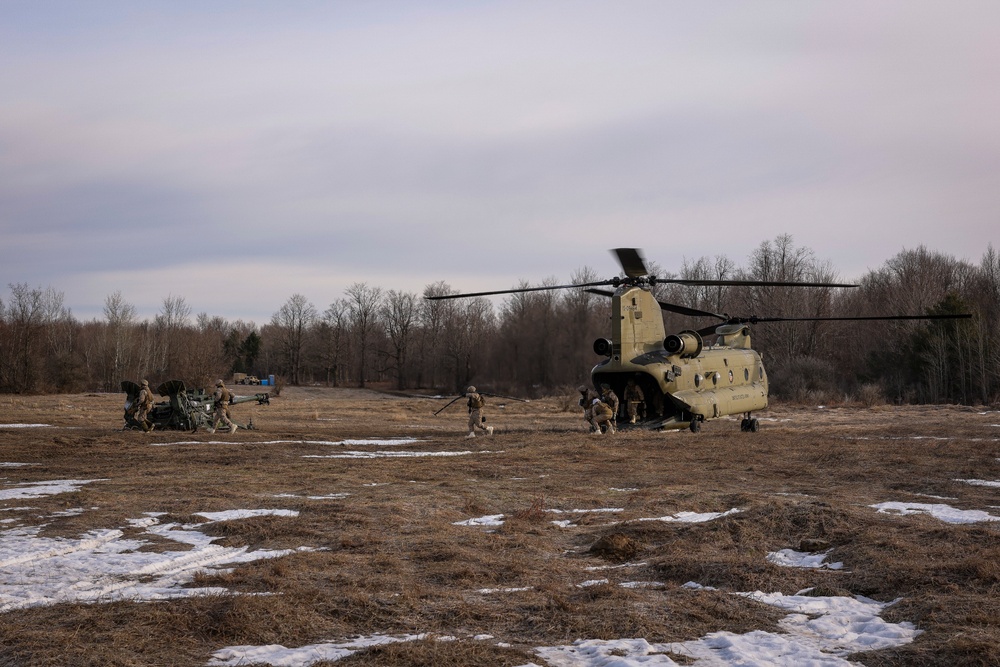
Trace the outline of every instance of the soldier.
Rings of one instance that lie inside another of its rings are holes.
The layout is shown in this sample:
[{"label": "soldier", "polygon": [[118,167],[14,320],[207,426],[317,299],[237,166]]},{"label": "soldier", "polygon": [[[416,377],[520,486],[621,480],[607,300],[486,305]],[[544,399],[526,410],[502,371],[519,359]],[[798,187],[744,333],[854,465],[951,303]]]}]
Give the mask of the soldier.
[{"label": "soldier", "polygon": [[220,422],[229,426],[229,432],[234,433],[237,429],[237,425],[231,421],[228,415],[228,408],[232,395],[225,386],[223,380],[219,379],[216,384],[216,389],[213,395],[213,405],[215,412],[212,426],[208,429],[210,433],[214,433],[219,426]]},{"label": "soldier", "polygon": [[581,393],[581,397],[579,404],[584,410],[584,418],[588,422],[590,433],[598,429],[593,418],[593,401],[599,398],[596,392],[583,384],[577,389]]},{"label": "soldier", "polygon": [[135,418],[142,430],[148,433],[152,431],[154,426],[148,419],[148,415],[153,406],[153,396],[149,386],[148,380],[143,379],[141,383],[141,388],[136,401],[137,405],[136,414]]},{"label": "soldier", "polygon": [[486,417],[483,409],[486,401],[484,396],[476,392],[475,386],[469,386],[466,391],[466,396],[468,400],[469,419],[468,424],[469,434],[465,437],[470,438],[475,437],[475,429],[481,429],[491,436],[493,433],[493,427],[485,425]]},{"label": "soldier", "polygon": [[619,410],[620,403],[618,397],[607,383],[601,385],[601,397],[603,402],[611,409],[613,414],[612,419],[612,423],[616,425],[616,422]]},{"label": "soldier", "polygon": [[593,422],[596,428],[593,434],[599,435],[605,432],[613,434],[616,432],[615,426],[613,420],[614,414],[611,407],[599,398],[595,398],[592,402],[592,406]]},{"label": "soldier", "polygon": [[627,413],[631,424],[635,424],[638,416],[644,409],[644,395],[642,390],[637,384],[633,378],[630,378],[627,383],[624,394],[624,399],[626,403]]}]

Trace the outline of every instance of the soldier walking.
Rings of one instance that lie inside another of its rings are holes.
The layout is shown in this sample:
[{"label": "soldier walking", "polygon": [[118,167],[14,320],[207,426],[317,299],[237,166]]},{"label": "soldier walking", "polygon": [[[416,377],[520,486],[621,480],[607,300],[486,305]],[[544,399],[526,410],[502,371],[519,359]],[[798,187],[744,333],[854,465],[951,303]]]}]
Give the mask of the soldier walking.
[{"label": "soldier walking", "polygon": [[226,388],[222,379],[219,379],[216,384],[216,388],[213,394],[214,420],[209,432],[214,433],[221,423],[229,426],[229,432],[234,433],[237,429],[237,425],[231,421],[228,415],[228,406],[231,400],[232,396],[228,389]]},{"label": "soldier walking", "polygon": [[136,420],[144,432],[151,432],[155,426],[148,420],[148,415],[153,406],[153,396],[149,386],[148,380],[143,379],[141,383],[141,388],[136,401],[137,405]]},{"label": "soldier walking", "polygon": [[624,397],[628,417],[631,424],[635,424],[638,416],[644,409],[644,394],[633,378],[629,378],[624,393]]},{"label": "soldier walking", "polygon": [[466,391],[466,396],[468,400],[469,419],[468,424],[469,433],[466,437],[471,438],[475,437],[476,428],[485,431],[487,435],[492,435],[494,430],[492,426],[485,425],[486,417],[484,412],[484,408],[486,401],[484,396],[476,392],[475,386],[469,386]]}]

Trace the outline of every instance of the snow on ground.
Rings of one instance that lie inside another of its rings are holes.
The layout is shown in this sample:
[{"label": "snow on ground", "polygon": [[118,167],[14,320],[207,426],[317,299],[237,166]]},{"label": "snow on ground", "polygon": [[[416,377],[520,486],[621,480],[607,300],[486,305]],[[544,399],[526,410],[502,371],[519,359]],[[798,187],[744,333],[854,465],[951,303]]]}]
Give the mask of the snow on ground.
[{"label": "snow on ground", "polygon": [[[123,528],[91,530],[76,538],[50,538],[39,535],[46,525],[17,526],[0,531],[0,612],[66,602],[95,603],[126,599],[140,601],[228,593],[223,587],[184,588],[198,572],[235,564],[283,556],[294,550],[249,550],[245,547],[231,548],[212,544],[213,538],[197,530],[202,525],[161,524],[157,515],[150,514],[145,517],[131,520]],[[75,491],[94,480],[58,480],[3,490],[0,499],[35,497]],[[211,522],[266,515],[295,516],[297,511],[260,509],[198,513]],[[179,549],[157,553],[140,551],[150,541],[147,536],[155,536],[179,543]],[[83,509],[73,509],[58,514],[81,514]]]},{"label": "snow on ground", "polygon": [[945,504],[929,504],[902,502],[885,502],[869,506],[883,513],[892,513],[902,515],[921,513],[926,513],[944,522],[955,524],[965,524],[989,521],[1000,521],[999,517],[980,510],[960,510]]},{"label": "snow on ground", "polygon": [[779,566],[790,567],[824,569],[839,570],[843,568],[843,562],[827,563],[823,562],[829,554],[830,550],[820,553],[815,553],[801,552],[790,549],[784,549],[777,552],[768,553],[766,557],[767,561]]},{"label": "snow on ground", "polygon": [[19,424],[16,423],[12,424],[0,424],[0,428],[40,428],[51,427],[51,425],[45,424]]},{"label": "snow on ground", "polygon": [[989,487],[1000,488],[1000,481],[995,481],[972,479],[957,479],[953,481],[963,482],[971,485]]},{"label": "snow on ground", "polygon": [[[162,524],[159,515],[149,513],[118,529],[93,530],[75,538],[48,538],[39,536],[45,525],[16,526],[0,531],[0,612],[63,602],[96,603],[122,599],[149,600],[226,593],[226,588],[186,588],[197,572],[289,554],[293,550],[256,550],[221,547],[198,529],[206,524]],[[756,631],[740,635],[720,631],[695,640],[665,644],[650,643],[638,637],[613,640],[580,640],[570,645],[535,648],[536,655],[555,667],[579,667],[703,665],[771,665],[835,667],[853,665],[842,656],[855,652],[908,644],[920,632],[910,623],[887,623],[879,614],[892,603],[857,597],[790,596],[759,592],[733,594],[788,611],[777,633]],[[246,664],[305,667],[321,660],[334,661],[373,645],[424,639],[427,635],[373,635],[291,648],[280,646],[237,646],[218,649],[207,664],[212,667]],[[923,512],[953,524],[1000,520],[984,511],[957,509],[945,504],[886,502],[870,506],[880,512],[903,514]],[[96,480],[55,480],[0,488],[0,501],[73,492]],[[787,549],[769,554],[768,560],[781,566],[839,568],[841,563],[823,563],[827,554],[808,554]],[[267,509],[197,513],[211,522],[265,515],[296,516],[293,510]],[[734,508],[725,512],[681,512],[640,521],[687,522],[709,521],[741,511]],[[485,452],[375,452],[347,451],[337,457],[385,455],[454,456]],[[153,536],[179,543],[182,548],[157,553],[140,550]],[[341,441],[310,444],[393,446],[417,441],[401,438],[391,440]],[[497,514],[455,522],[459,525],[494,526],[502,524],[505,515]],[[660,582],[631,581],[618,585],[635,588],[667,588]],[[619,507],[594,510],[546,510],[558,514],[620,512]],[[528,588],[479,589],[480,594],[502,593],[515,594]],[[577,584],[581,586],[605,585],[608,579],[596,579]],[[1000,486],[998,482],[959,480],[982,486]],[[59,514],[81,514],[85,509],[72,508]],[[696,594],[702,587],[693,583],[684,586]],[[32,510],[26,507],[2,508],[9,512]],[[345,498],[347,493],[314,498]],[[1,467],[17,467],[22,464],[4,463]]]},{"label": "snow on ground", "polygon": [[163,443],[148,443],[152,446],[168,446],[202,444],[249,444],[264,445],[287,444],[318,445],[341,446],[347,445],[354,446],[370,445],[379,446],[397,446],[417,443],[422,441],[416,438],[400,437],[401,438],[377,439],[351,439],[335,441],[315,440],[282,440],[260,441],[251,442],[232,440],[200,441],[179,441]]},{"label": "snow on ground", "polygon": [[[774,667],[845,667],[858,665],[841,657],[853,652],[886,648],[910,643],[921,632],[910,623],[889,623],[880,618],[881,611],[897,601],[884,603],[861,597],[828,597],[755,592],[736,594],[790,612],[779,624],[783,633],[756,631],[744,634],[717,632],[695,640],[671,643],[650,643],[640,638],[609,640],[580,640],[568,645],[535,648],[535,654],[553,667],[675,667],[682,665],[723,667],[749,665],[766,665]],[[365,647],[386,643],[424,639],[427,635],[392,636],[375,635],[290,649],[279,645],[226,647],[215,652],[205,667],[234,667],[247,664],[260,664],[278,667],[306,667],[322,660],[335,661]],[[524,589],[481,589],[481,593],[516,592]],[[596,580],[579,586],[604,584],[607,580]],[[702,587],[688,584],[694,595]],[[486,640],[489,636],[480,636],[473,639]],[[455,640],[451,637],[439,637],[443,640]]]}]

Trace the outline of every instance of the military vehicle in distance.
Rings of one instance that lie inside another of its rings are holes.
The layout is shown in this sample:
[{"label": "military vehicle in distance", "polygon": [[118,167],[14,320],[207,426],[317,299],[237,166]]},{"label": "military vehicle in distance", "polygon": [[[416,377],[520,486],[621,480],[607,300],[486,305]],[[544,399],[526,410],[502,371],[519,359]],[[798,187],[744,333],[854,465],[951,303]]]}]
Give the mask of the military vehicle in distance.
[{"label": "military vehicle in distance", "polygon": [[[213,394],[202,389],[188,391],[182,380],[170,380],[160,384],[156,389],[157,394],[166,397],[166,401],[156,402],[147,417],[154,430],[181,430],[194,432],[200,427],[211,428],[214,420],[214,403]],[[137,400],[141,388],[139,384],[126,380],[121,382],[121,389],[126,395],[123,430],[141,430],[141,426],[135,418],[137,411]],[[231,396],[230,405],[254,401],[261,405],[269,405],[269,393],[258,393],[251,396]],[[246,425],[238,424],[239,428],[255,429],[251,419]]]}]

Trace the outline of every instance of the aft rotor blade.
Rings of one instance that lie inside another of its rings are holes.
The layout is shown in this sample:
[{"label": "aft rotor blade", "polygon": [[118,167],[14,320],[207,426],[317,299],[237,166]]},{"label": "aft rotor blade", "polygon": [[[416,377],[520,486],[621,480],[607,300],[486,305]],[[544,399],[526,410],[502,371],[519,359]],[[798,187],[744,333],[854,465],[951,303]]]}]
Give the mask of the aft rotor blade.
[{"label": "aft rotor blade", "polygon": [[770,281],[744,280],[701,280],[657,278],[655,282],[660,283],[678,284],[688,286],[764,286],[787,287],[837,287],[841,288],[854,287],[858,286],[855,284],[846,284],[836,283],[814,282]]},{"label": "aft rotor blade", "polygon": [[638,249],[632,248],[618,248],[611,251],[616,255],[621,266],[626,276],[630,278],[635,278],[647,275],[649,274],[644,261]]},{"label": "aft rotor blade", "polygon": [[507,294],[565,289],[579,288],[612,284],[612,281],[606,280],[597,282],[577,284],[550,286],[546,286],[489,291],[472,293],[466,293],[432,296],[423,297],[428,300],[436,300],[462,298]]},{"label": "aft rotor blade", "polygon": [[742,324],[747,323],[754,324],[768,322],[797,321],[875,321],[898,320],[930,320],[953,319],[964,319],[971,318],[972,314],[955,314],[953,315],[911,315],[877,316],[831,317],[758,317],[754,316],[746,318],[730,318],[728,322]]}]

